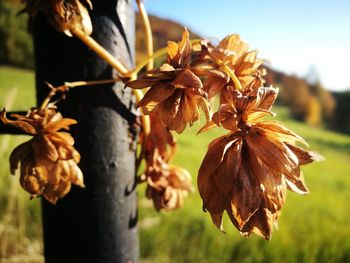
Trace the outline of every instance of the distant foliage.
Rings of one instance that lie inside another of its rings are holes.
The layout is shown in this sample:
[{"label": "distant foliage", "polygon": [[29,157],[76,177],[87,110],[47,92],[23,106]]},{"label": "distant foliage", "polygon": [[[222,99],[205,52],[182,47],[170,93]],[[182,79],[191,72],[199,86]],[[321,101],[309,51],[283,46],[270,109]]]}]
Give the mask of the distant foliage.
[{"label": "distant foliage", "polygon": [[331,123],[332,128],[339,131],[347,133],[350,133],[350,90],[343,92],[334,92],[333,94],[337,101],[335,109]]},{"label": "distant foliage", "polygon": [[27,31],[27,19],[26,15],[17,15],[20,9],[19,5],[12,1],[6,0],[1,0],[0,3],[0,63],[13,65],[28,68],[34,68],[33,47],[32,40],[30,35]]},{"label": "distant foliage", "polygon": [[316,81],[312,84],[301,78],[295,76],[291,76],[274,70],[268,69],[267,72],[268,85],[274,83],[274,85],[280,88],[279,103],[289,106],[289,107],[294,118],[314,126],[318,126],[322,124],[327,125],[332,122],[332,120],[336,106],[336,101],[332,94],[324,88],[320,82]]},{"label": "distant foliage", "polygon": [[322,122],[322,107],[317,97],[313,95],[312,95],[309,97],[309,101],[307,106],[306,117],[305,122],[313,126],[319,126]]}]

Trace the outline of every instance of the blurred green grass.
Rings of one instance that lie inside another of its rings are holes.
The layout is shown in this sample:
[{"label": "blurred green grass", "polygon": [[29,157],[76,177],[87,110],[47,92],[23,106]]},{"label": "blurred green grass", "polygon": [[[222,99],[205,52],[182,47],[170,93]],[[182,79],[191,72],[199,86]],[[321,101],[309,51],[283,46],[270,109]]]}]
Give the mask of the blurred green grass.
[{"label": "blurred green grass", "polygon": [[[144,185],[139,188],[140,203],[139,220],[141,255],[141,262],[249,262],[331,262],[350,262],[350,220],[348,214],[350,207],[350,136],[310,127],[290,119],[287,108],[277,107],[273,109],[278,113],[278,119],[307,140],[311,149],[316,150],[326,157],[326,161],[306,166],[302,169],[311,194],[306,196],[288,193],[287,201],[280,217],[279,230],[274,232],[272,239],[268,242],[257,237],[244,238],[225,220],[225,228],[228,234],[223,234],[215,228],[211,222],[209,214],[203,212],[198,191],[189,195],[183,208],[174,212],[155,212],[150,201],[144,197]],[[22,136],[0,135],[0,256],[4,257],[16,254],[39,253],[41,248],[40,211],[40,200],[29,201],[28,194],[19,188],[18,177],[9,177],[8,157],[13,147],[26,138]],[[34,105],[34,77],[32,72],[4,67],[0,67],[0,107],[9,103],[12,110],[25,110]],[[192,173],[194,185],[198,169],[210,141],[224,132],[220,128],[196,136],[197,129],[205,123],[203,121],[178,136],[178,152],[173,162],[188,169]],[[29,245],[36,244],[34,248]]]}]

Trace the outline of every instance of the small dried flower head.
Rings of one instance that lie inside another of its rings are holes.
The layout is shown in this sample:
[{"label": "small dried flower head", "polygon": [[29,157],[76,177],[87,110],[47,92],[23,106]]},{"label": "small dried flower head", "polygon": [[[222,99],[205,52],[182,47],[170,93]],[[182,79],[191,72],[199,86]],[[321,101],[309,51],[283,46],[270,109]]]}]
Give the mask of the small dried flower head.
[{"label": "small dried flower head", "polygon": [[187,124],[192,125],[200,116],[200,109],[202,109],[208,120],[209,116],[209,105],[206,99],[206,94],[202,89],[203,86],[200,78],[195,74],[190,66],[191,50],[192,50],[188,32],[185,31],[180,45],[174,42],[168,42],[168,49],[167,62],[159,68],[147,72],[134,81],[127,83],[127,86],[138,89],[150,87],[142,100],[138,103],[138,107],[141,107],[144,114],[157,113],[164,125],[177,132],[180,133],[184,130]]},{"label": "small dried flower head", "polygon": [[[73,36],[72,35],[71,31],[77,29],[81,30],[87,34],[91,34],[92,30],[92,26],[89,14],[86,5],[92,10],[92,5],[90,0],[26,0],[22,0],[25,2],[26,6],[24,10],[26,12],[33,17],[37,15],[40,11],[45,13],[50,24],[58,31],[63,32],[69,36]],[[84,4],[80,3],[83,2]]]},{"label": "small dried flower head", "polygon": [[44,109],[32,109],[26,116],[18,115],[11,115],[16,120],[10,120],[6,118],[5,110],[2,112],[0,118],[4,123],[14,126],[26,133],[33,136],[32,139],[16,147],[12,152],[10,156],[10,165],[12,175],[20,164],[20,182],[22,187],[34,197],[42,195],[50,202],[55,204],[58,199],[64,197],[70,190],[72,183],[79,186],[84,187],[83,176],[81,171],[77,164],[80,160],[80,155],[73,146],[74,140],[69,133],[61,131],[63,129],[68,130],[69,126],[76,123],[74,119],[65,118],[53,108],[48,108]]},{"label": "small dried flower head", "polygon": [[257,58],[257,50],[249,51],[249,46],[240,39],[239,35],[229,35],[222,40],[217,47],[213,47],[209,46],[207,49],[208,57],[217,64],[217,67],[207,73],[208,77],[204,84],[204,90],[208,93],[209,99],[222,91],[226,92],[226,88],[230,86],[238,90],[227,71],[228,70],[232,71],[239,81],[243,89],[245,89],[253,83],[259,81],[259,85],[256,87],[261,87],[264,81],[261,76],[264,74],[264,70],[259,69],[263,62],[263,60]]},{"label": "small dried flower head", "polygon": [[176,142],[168,128],[167,128],[160,122],[156,114],[150,116],[151,122],[151,129],[146,142],[144,145],[143,156],[146,162],[146,168],[143,177],[147,184],[146,195],[149,199],[152,199],[155,207],[158,211],[162,209],[167,210],[173,210],[182,206],[184,198],[187,194],[187,192],[192,190],[191,178],[189,173],[184,169],[179,167],[169,166],[169,162],[175,153]]},{"label": "small dried flower head", "polygon": [[152,199],[155,207],[157,211],[161,210],[165,210],[170,211],[179,208],[183,206],[184,199],[187,195],[188,192],[193,191],[193,189],[191,181],[191,177],[187,170],[180,167],[170,167],[164,163],[162,167],[158,170],[159,176],[148,176],[147,181],[146,196],[150,199]]},{"label": "small dried flower head", "polygon": [[210,143],[208,150],[199,170],[198,181],[199,192],[203,200],[203,208],[210,213],[215,225],[221,229],[223,211],[227,212],[232,223],[244,235],[255,233],[269,239],[285,201],[287,189],[302,194],[308,193],[299,166],[321,159],[320,155],[296,146],[297,142],[306,143],[302,138],[278,123],[270,121],[261,120],[269,111],[278,94],[278,89],[262,87],[254,93],[247,95],[231,90],[231,103],[222,105],[219,111],[213,115],[214,122],[230,131],[227,135],[221,136]]}]

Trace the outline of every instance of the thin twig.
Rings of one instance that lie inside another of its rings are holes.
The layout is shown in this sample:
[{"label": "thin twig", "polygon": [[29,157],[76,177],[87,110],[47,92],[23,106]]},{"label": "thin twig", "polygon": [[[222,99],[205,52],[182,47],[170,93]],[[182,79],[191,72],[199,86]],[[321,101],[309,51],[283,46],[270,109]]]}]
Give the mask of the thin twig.
[{"label": "thin twig", "polygon": [[154,61],[152,57],[153,55],[153,42],[152,31],[148,15],[144,6],[142,2],[142,0],[136,0],[141,18],[143,23],[145,34],[146,41],[147,55],[149,59],[147,65],[147,70],[149,70],[153,69],[154,63]]},{"label": "thin twig", "polygon": [[86,86],[100,85],[105,84],[114,83],[121,80],[118,78],[114,79],[104,80],[86,81],[66,82],[63,85],[56,87],[47,82],[46,83],[50,89],[50,92],[42,103],[40,107],[41,109],[45,109],[50,102],[53,96],[54,96],[59,92],[63,93],[68,91],[69,89],[77,87]]}]

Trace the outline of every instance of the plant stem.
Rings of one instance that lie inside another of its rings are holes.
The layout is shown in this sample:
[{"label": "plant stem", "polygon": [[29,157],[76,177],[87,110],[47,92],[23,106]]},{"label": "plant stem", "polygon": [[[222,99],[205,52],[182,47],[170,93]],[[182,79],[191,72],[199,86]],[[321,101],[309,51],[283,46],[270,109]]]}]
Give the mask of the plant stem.
[{"label": "plant stem", "polygon": [[120,62],[116,59],[105,49],[98,43],[92,38],[84,33],[84,32],[76,28],[71,28],[71,33],[78,38],[83,42],[104,60],[108,63],[122,76],[127,76],[129,72],[129,70]]},{"label": "plant stem", "polygon": [[59,92],[63,92],[67,91],[72,88],[84,86],[88,86],[105,84],[112,83],[119,81],[121,80],[117,78],[115,79],[104,80],[88,81],[66,82],[62,85],[57,87],[52,86],[50,83],[46,83],[49,87],[50,88],[50,92],[42,103],[40,107],[40,109],[45,109],[49,103],[52,97],[56,95]]},{"label": "plant stem", "polygon": [[144,6],[141,0],[136,0],[141,18],[143,23],[145,34],[146,39],[147,55],[150,59],[148,61],[147,66],[147,70],[149,70],[153,69],[154,63],[154,61],[152,57],[153,55],[153,42],[152,31],[148,15]]}]

